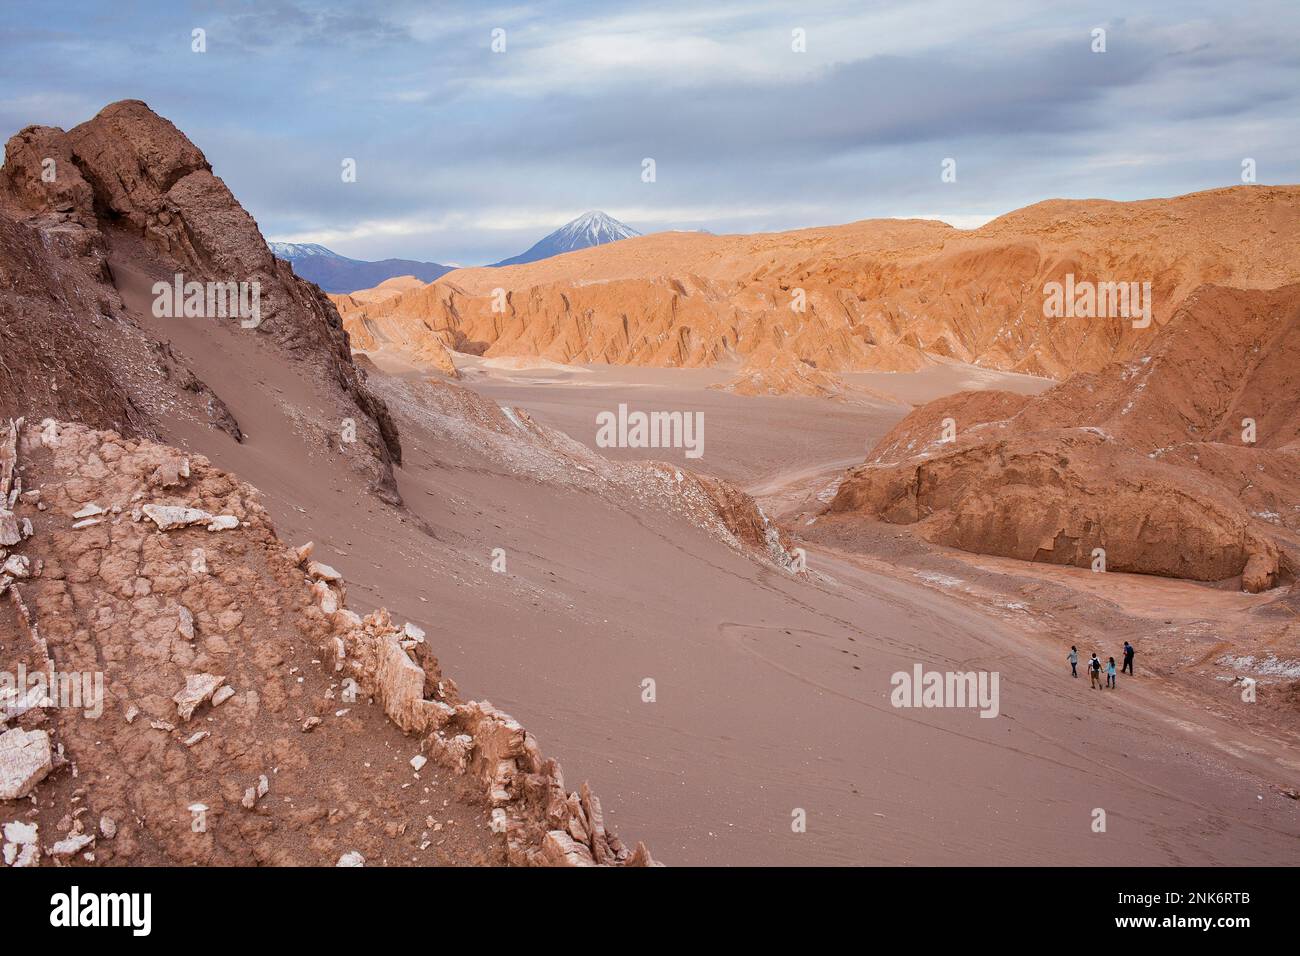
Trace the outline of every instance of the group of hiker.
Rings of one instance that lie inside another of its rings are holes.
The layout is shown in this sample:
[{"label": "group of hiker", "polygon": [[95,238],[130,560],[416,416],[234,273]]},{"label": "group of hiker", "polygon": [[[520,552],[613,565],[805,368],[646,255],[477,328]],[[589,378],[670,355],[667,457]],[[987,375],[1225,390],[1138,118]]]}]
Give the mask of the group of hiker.
[{"label": "group of hiker", "polygon": [[[1116,660],[1111,656],[1104,665],[1094,651],[1087,664],[1091,688],[1104,689],[1101,679],[1103,666],[1106,674],[1104,688],[1116,689]],[[1121,671],[1133,675],[1133,659],[1135,651],[1132,645],[1126,640],[1122,651],[1123,663]],[[1077,646],[1072,646],[1067,658],[1070,664],[1073,677],[1078,678],[1077,668],[1079,657]]]}]

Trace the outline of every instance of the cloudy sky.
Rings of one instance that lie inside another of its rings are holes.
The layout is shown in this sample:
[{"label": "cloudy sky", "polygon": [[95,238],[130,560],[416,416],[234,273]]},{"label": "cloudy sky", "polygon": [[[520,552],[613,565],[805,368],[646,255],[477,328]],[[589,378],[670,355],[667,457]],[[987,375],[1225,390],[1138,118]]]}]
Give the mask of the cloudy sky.
[{"label": "cloudy sky", "polygon": [[[1300,182],[1300,3],[1136,0],[1101,3],[1003,0],[908,2],[550,2],[543,4],[264,0],[255,3],[7,0],[0,10],[0,128],[5,136],[32,122],[71,127],[115,99],[141,98],[188,133],[270,238],[319,242],[358,258],[402,257],[474,265],[518,253],[558,225],[589,209],[601,209],[643,231],[703,228],[719,233],[777,230],[887,216],[936,216],[963,227],[1050,197],[1146,198],[1240,183],[1242,159],[1254,158],[1260,183]],[[357,182],[342,182],[343,159],[356,159]],[[195,28],[206,30],[206,53],[191,51]],[[942,163],[956,160],[956,182],[942,182]],[[655,159],[656,180],[641,181],[645,158]],[[1105,29],[1105,53],[1092,52],[1097,28]],[[504,30],[505,51],[492,51],[494,30]],[[796,29],[804,32],[806,51],[793,50]]]}]

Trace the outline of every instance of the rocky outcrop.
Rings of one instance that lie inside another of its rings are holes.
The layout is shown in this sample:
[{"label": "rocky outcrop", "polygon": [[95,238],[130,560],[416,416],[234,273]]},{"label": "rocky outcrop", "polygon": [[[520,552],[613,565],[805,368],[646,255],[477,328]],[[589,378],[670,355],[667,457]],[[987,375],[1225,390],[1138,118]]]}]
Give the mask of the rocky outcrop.
[{"label": "rocky outcrop", "polygon": [[877,444],[866,464],[848,472],[826,511],[833,515],[861,514],[916,527],[929,540],[971,551],[1087,567],[1096,566],[1099,548],[1106,568],[1215,582],[1239,576],[1244,590],[1261,591],[1290,579],[1300,565],[1300,514],[1295,505],[1296,476],[1300,474],[1300,284],[1269,292],[1205,287],[1194,294],[1141,357],[1077,376],[1036,397],[967,391],[916,409]]},{"label": "rocky outcrop", "polygon": [[460,376],[445,342],[453,338],[445,331],[439,332],[424,322],[409,323],[395,320],[385,314],[371,319],[368,309],[372,301],[384,301],[411,287],[412,283],[394,279],[371,291],[372,295],[361,294],[357,297],[346,295],[329,295],[339,309],[353,349],[366,353],[383,352],[392,354],[423,368],[454,379]]},{"label": "rocky outcrop", "polygon": [[1109,445],[1103,436],[1083,431],[1073,435],[1034,434],[978,441],[968,446],[891,468],[866,467],[849,473],[829,507],[830,512],[864,512],[894,523],[923,525],[922,533],[932,541],[975,552],[1085,567],[1092,566],[1094,549],[1104,549],[1106,569],[1214,581],[1239,575],[1251,559],[1263,560],[1276,572],[1279,551],[1230,492],[1180,467],[1147,459],[1144,455]]},{"label": "rocky outcrop", "polygon": [[387,408],[366,389],[353,364],[340,317],[325,295],[272,255],[255,223],[213,171],[201,151],[176,128],[139,101],[121,101],[66,133],[53,127],[28,127],[9,140],[0,182],[0,334],[5,358],[0,363],[0,415],[71,419],[133,435],[157,437],[160,422],[180,406],[239,440],[241,430],[221,400],[166,343],[149,334],[128,310],[109,261],[124,256],[151,279],[171,281],[178,272],[188,281],[258,284],[259,324],[247,331],[279,353],[333,405],[333,419],[356,422],[356,445],[367,452],[353,457],[381,498],[399,501],[391,467],[401,461],[400,441]]},{"label": "rocky outcrop", "polygon": [[[586,786],[568,793],[558,764],[541,756],[536,740],[491,703],[461,700],[453,680],[442,675],[423,627],[399,626],[381,609],[362,619],[347,608],[344,578],[305,547],[288,548],[278,540],[255,491],[198,457],[152,442],[50,420],[0,431],[0,477],[18,519],[35,527],[18,545],[32,572],[21,579],[0,575],[0,622],[8,657],[36,672],[99,676],[97,687],[70,704],[53,693],[21,701],[1,699],[0,717],[18,725],[0,729],[0,822],[5,822],[5,863],[288,864],[333,865],[342,858],[379,862],[650,865],[645,847],[626,848],[605,826],[599,802]],[[48,787],[70,769],[76,785]],[[214,528],[212,515],[234,519]]]},{"label": "rocky outcrop", "polygon": [[389,718],[405,731],[421,738],[421,752],[442,766],[475,782],[491,806],[492,831],[505,835],[508,859],[514,865],[653,865],[653,861],[642,843],[630,850],[604,826],[600,804],[585,783],[578,792],[567,792],[559,763],[542,757],[537,740],[512,718],[485,701],[461,702],[454,682],[443,676],[425,642],[413,640],[381,609],[360,620],[337,600],[322,600],[321,609],[330,624],[321,649],[336,669],[382,703]]},{"label": "rocky outcrop", "polygon": [[[143,395],[176,393],[177,400],[205,389],[197,380],[192,394],[168,385],[166,372],[151,361],[150,338],[123,316],[120,299],[108,280],[106,248],[99,233],[81,226],[72,210],[38,219],[39,228],[8,218],[0,202],[0,416],[52,416],[137,435],[156,435],[156,427]],[[0,168],[8,174],[10,163]]]},{"label": "rocky outcrop", "polygon": [[5,147],[4,165],[0,169],[0,191],[8,193],[19,208],[30,216],[47,217],[47,223],[72,222],[89,229],[96,227],[93,189],[82,175],[73,157],[72,143],[60,128],[43,126],[30,126],[11,137]]}]

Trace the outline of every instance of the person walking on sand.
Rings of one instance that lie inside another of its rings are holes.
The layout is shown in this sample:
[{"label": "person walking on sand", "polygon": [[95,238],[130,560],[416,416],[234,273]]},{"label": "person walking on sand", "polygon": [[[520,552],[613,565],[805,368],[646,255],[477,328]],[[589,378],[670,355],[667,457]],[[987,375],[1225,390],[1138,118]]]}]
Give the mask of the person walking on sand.
[{"label": "person walking on sand", "polygon": [[1133,659],[1135,651],[1131,644],[1127,640],[1124,642],[1123,659],[1123,664],[1122,671],[1126,672],[1132,676],[1133,674]]},{"label": "person walking on sand", "polygon": [[1110,657],[1106,668],[1107,678],[1107,687],[1110,689],[1116,689],[1116,663],[1114,657]]},{"label": "person walking on sand", "polygon": [[1077,646],[1072,645],[1071,652],[1067,655],[1067,659],[1070,664],[1072,671],[1072,677],[1077,678],[1078,676],[1077,671],[1078,655]]},{"label": "person walking on sand", "polygon": [[1090,688],[1103,689],[1100,678],[1101,666],[1101,662],[1094,651],[1088,665],[1090,676]]}]

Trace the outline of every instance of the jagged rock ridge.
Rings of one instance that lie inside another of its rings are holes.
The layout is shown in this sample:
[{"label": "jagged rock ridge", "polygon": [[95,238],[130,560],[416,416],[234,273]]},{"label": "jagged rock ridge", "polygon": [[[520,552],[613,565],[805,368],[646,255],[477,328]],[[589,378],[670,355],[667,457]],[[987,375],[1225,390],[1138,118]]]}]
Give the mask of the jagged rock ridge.
[{"label": "jagged rock ridge", "polygon": [[333,419],[356,421],[360,453],[352,459],[382,498],[398,501],[391,468],[402,456],[397,432],[385,407],[368,392],[354,368],[342,322],[330,301],[271,254],[256,225],[213,171],[201,152],[176,128],[139,101],[121,101],[68,132],[45,126],[27,127],[9,140],[0,174],[0,229],[6,252],[0,259],[0,331],[5,357],[0,364],[0,415],[58,416],[141,436],[157,436],[160,422],[182,415],[222,430],[238,441],[242,430],[217,392],[193,373],[192,361],[172,346],[161,329],[152,330],[125,304],[133,274],[145,284],[183,274],[185,281],[258,284],[261,324],[244,331],[289,362],[333,410]]}]

